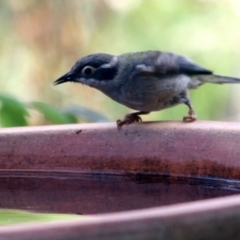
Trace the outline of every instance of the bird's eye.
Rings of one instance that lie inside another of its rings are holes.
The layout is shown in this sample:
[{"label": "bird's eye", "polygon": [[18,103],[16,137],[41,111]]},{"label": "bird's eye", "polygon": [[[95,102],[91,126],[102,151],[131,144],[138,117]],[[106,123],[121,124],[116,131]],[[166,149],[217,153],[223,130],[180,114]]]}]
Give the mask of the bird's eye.
[{"label": "bird's eye", "polygon": [[88,76],[92,75],[95,71],[96,69],[90,66],[85,66],[82,70],[82,74],[86,76]]}]

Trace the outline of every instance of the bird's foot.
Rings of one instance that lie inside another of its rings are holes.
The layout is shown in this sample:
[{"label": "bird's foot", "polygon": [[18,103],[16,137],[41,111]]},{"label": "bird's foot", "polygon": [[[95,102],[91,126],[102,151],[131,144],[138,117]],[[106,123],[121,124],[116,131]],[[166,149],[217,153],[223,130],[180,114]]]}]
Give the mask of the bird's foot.
[{"label": "bird's foot", "polygon": [[142,122],[142,120],[140,116],[134,113],[130,114],[127,114],[124,118],[123,120],[117,120],[117,127],[119,131],[123,125],[128,125],[135,122]]},{"label": "bird's foot", "polygon": [[196,115],[193,109],[190,109],[188,113],[188,115],[183,117],[183,122],[187,122],[186,123],[195,121],[197,119],[196,116]]}]

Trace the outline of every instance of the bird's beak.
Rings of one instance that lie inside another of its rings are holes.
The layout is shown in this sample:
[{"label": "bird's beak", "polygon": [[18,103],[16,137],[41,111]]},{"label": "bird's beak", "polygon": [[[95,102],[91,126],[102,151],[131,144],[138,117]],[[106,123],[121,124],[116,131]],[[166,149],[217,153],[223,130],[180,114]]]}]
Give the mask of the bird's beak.
[{"label": "bird's beak", "polygon": [[74,74],[71,72],[69,72],[59,78],[54,82],[54,85],[56,85],[67,82],[72,81],[76,81],[75,78]]}]

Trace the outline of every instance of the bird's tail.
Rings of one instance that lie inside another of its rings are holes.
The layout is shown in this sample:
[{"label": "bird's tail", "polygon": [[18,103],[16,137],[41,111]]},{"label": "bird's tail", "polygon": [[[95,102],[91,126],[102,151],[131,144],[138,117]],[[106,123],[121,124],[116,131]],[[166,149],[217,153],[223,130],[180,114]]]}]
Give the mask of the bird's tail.
[{"label": "bird's tail", "polygon": [[214,83],[218,84],[231,83],[240,83],[240,78],[229,77],[217,75],[211,74],[207,75],[198,75],[197,78],[203,83]]}]

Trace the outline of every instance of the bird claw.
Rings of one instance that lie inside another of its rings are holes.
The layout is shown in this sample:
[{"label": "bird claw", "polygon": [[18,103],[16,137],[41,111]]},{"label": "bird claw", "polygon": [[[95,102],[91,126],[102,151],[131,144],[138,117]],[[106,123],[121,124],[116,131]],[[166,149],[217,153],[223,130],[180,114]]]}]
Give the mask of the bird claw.
[{"label": "bird claw", "polygon": [[117,127],[119,131],[123,125],[128,125],[135,122],[142,122],[142,118],[138,115],[134,114],[127,114],[124,118],[124,120],[117,120]]},{"label": "bird claw", "polygon": [[183,122],[187,123],[195,121],[197,118],[196,119],[196,115],[194,111],[195,110],[190,109],[188,113],[189,114],[183,117]]}]

